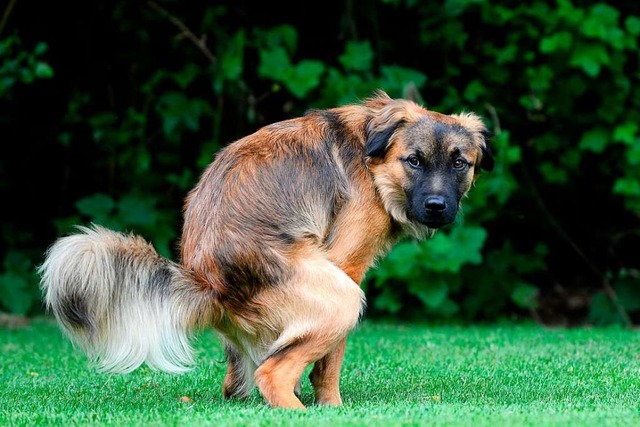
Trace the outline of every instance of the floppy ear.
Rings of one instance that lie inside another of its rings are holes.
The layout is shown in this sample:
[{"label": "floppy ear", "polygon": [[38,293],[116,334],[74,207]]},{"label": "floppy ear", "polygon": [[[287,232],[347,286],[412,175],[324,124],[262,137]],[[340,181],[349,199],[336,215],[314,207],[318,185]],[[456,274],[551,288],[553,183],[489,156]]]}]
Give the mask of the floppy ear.
[{"label": "floppy ear", "polygon": [[472,132],[476,144],[481,151],[481,156],[479,165],[481,169],[488,171],[493,170],[495,164],[493,152],[486,142],[491,138],[492,134],[478,115],[468,112],[467,113],[455,114],[452,116],[458,119],[463,126]]},{"label": "floppy ear", "polygon": [[402,122],[398,121],[391,124],[387,127],[380,130],[372,130],[369,132],[365,146],[366,157],[383,157],[389,145],[391,136]]},{"label": "floppy ear", "polygon": [[424,116],[424,109],[415,103],[407,100],[395,100],[388,98],[384,98],[386,103],[378,110],[372,112],[372,116],[370,120],[366,125],[366,132],[367,138],[365,146],[365,152],[367,157],[382,157],[390,145],[390,140],[396,130],[405,122],[413,122]]}]

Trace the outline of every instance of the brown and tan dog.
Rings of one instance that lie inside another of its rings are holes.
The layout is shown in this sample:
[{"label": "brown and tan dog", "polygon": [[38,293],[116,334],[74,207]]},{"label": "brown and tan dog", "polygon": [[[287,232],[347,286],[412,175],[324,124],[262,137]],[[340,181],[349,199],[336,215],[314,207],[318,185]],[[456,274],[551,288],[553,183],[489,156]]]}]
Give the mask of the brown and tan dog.
[{"label": "brown and tan dog", "polygon": [[180,264],[161,258],[148,243],[136,236],[117,233],[93,224],[54,242],[40,268],[46,304],[52,310],[66,334],[106,371],[127,373],[144,363],[167,372],[182,372],[193,363],[189,338],[197,326],[215,327],[225,345],[228,367],[223,384],[224,397],[246,396],[256,383],[265,400],[273,407],[304,408],[298,397],[301,376],[308,365],[314,364],[310,377],[318,404],[340,405],[339,378],[347,334],[358,324],[366,299],[359,285],[369,267],[403,236],[425,237],[430,231],[454,221],[460,203],[482,167],[490,170],[493,161],[485,143],[483,122],[474,114],[445,115],[429,111],[409,100],[391,99],[382,91],[362,103],[325,110],[314,110],[299,118],[272,124],[227,146],[219,153],[186,199]]}]

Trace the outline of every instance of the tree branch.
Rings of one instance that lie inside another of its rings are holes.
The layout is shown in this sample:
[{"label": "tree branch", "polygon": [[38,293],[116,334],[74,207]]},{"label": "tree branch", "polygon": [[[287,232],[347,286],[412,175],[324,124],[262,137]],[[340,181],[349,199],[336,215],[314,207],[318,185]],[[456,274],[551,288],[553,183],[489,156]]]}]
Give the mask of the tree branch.
[{"label": "tree branch", "polygon": [[181,30],[181,34],[191,41],[204,55],[208,59],[210,63],[215,65],[218,61],[206,45],[206,41],[205,36],[198,38],[181,20],[153,1],[149,0],[147,3],[150,7],[168,19],[174,25]]},{"label": "tree branch", "polygon": [[0,21],[0,35],[6,25],[6,24],[14,6],[17,1],[18,0],[10,0],[5,9],[3,13],[2,17]]}]

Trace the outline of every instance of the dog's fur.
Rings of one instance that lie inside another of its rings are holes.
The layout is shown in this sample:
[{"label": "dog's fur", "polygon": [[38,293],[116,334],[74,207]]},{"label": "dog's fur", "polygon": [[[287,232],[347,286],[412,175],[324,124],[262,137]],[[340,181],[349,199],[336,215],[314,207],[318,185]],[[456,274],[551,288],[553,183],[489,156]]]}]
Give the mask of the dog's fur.
[{"label": "dog's fur", "polygon": [[301,375],[308,365],[315,364],[310,376],[317,403],[340,405],[339,376],[347,334],[358,324],[366,299],[359,285],[370,265],[404,235],[424,238],[430,231],[453,221],[461,201],[482,168],[490,169],[493,161],[485,143],[483,122],[473,113],[445,115],[430,111],[409,100],[391,99],[382,91],[363,102],[326,110],[314,110],[299,118],[272,124],[227,146],[219,153],[186,199],[180,264],[161,258],[145,240],[93,225],[56,241],[49,249],[40,270],[46,303],[70,338],[107,371],[127,373],[146,362],[149,366],[170,372],[182,372],[193,363],[189,337],[197,326],[213,326],[225,344],[228,367],[223,384],[224,397],[246,396],[256,383],[265,400],[273,407],[304,408],[298,397]]}]

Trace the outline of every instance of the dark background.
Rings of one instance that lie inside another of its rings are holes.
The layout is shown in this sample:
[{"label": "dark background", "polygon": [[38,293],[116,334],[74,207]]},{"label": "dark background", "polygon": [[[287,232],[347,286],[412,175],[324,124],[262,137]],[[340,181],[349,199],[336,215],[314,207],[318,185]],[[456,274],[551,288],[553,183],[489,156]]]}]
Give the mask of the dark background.
[{"label": "dark background", "polygon": [[476,111],[494,133],[491,143],[497,155],[497,170],[482,176],[470,194],[459,222],[425,243],[404,242],[372,271],[364,284],[369,300],[368,316],[454,321],[492,321],[500,319],[529,319],[553,325],[636,324],[640,319],[640,183],[639,3],[630,1],[602,2],[493,2],[478,0],[434,2],[390,0],[328,3],[128,1],[83,2],[11,1],[4,3],[0,42],[0,189],[3,201],[0,258],[0,310],[23,315],[42,314],[36,269],[48,245],[78,224],[100,223],[116,229],[133,231],[154,242],[160,253],[173,258],[180,232],[182,201],[218,148],[269,123],[302,114],[307,108],[328,107],[361,99],[380,87],[395,97],[411,97],[439,112]]}]

